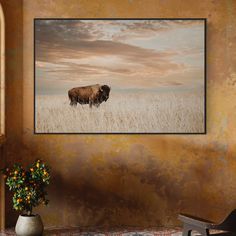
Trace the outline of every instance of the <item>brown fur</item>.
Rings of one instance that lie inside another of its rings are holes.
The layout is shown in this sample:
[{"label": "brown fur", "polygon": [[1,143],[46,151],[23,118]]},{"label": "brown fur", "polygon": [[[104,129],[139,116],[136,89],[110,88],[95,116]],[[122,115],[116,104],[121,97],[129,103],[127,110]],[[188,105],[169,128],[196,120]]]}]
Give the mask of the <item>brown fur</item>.
[{"label": "brown fur", "polygon": [[109,97],[110,87],[106,85],[102,85],[97,84],[93,85],[73,88],[68,91],[68,95],[71,102],[70,103],[71,106],[75,106],[78,104],[76,103],[83,104],[89,104],[89,105],[91,108],[93,104],[94,105],[98,107],[102,102],[107,100]]}]

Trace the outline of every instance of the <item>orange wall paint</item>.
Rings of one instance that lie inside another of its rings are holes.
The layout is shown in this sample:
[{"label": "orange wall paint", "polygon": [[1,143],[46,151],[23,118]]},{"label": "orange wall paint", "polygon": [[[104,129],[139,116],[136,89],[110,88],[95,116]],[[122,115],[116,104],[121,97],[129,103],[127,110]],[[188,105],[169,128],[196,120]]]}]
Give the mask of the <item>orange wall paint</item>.
[{"label": "orange wall paint", "polygon": [[[22,0],[11,0],[7,1],[3,0],[0,0],[0,2],[2,5],[5,17],[6,35],[6,48],[5,52],[6,66],[5,70],[6,78],[6,130],[7,140],[5,144],[1,148],[4,154],[4,160],[1,156],[1,167],[3,166],[6,158],[8,163],[12,163],[16,160],[20,160],[21,157],[20,152],[22,148],[22,132],[23,122],[22,124],[23,117],[22,113],[23,109],[23,76],[23,45],[22,43],[23,29],[22,25],[23,21],[23,11]],[[15,221],[14,217],[18,216],[12,212],[12,205],[10,197],[8,191],[6,194],[6,216],[10,216],[7,220],[7,224],[10,225]],[[4,208],[2,205],[0,208]]]},{"label": "orange wall paint", "polygon": [[[23,0],[23,75],[22,86],[23,102],[16,103],[22,106],[22,124],[17,124],[16,129],[22,128],[21,150],[13,149],[7,158],[13,160],[19,155],[27,163],[39,157],[47,161],[52,167],[52,183],[49,190],[50,206],[38,209],[44,220],[45,225],[50,226],[70,225],[91,226],[138,226],[143,227],[164,225],[169,226],[179,224],[176,217],[179,212],[186,212],[215,220],[219,219],[236,206],[236,98],[236,62],[236,37],[234,12],[236,12],[236,2],[232,0],[213,1],[177,0],[142,0],[99,0],[95,1],[77,0]],[[208,18],[207,49],[207,62],[208,66],[207,77],[207,135],[33,135],[33,17],[134,17],[199,17]],[[9,122],[13,123],[12,116],[16,117],[20,112],[16,106],[9,108],[7,116]],[[6,217],[13,225],[12,214],[10,209]],[[12,87],[8,94],[18,90]],[[13,130],[8,126],[9,133],[15,134]],[[17,58],[14,66],[20,66]]]}]

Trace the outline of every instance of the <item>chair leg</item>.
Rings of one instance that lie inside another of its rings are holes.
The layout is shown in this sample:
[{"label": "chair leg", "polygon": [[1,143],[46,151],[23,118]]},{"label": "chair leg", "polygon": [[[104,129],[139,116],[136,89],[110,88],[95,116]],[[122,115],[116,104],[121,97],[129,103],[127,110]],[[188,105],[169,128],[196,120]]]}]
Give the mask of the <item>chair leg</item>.
[{"label": "chair leg", "polygon": [[191,231],[193,230],[189,227],[190,226],[185,224],[183,228],[183,232],[182,236],[191,236]]},{"label": "chair leg", "polygon": [[191,230],[183,230],[183,232],[182,236],[191,236]]},{"label": "chair leg", "polygon": [[204,236],[209,236],[210,234],[209,233],[209,229],[202,229],[202,231],[201,229],[199,233],[203,234],[201,235]]},{"label": "chair leg", "polygon": [[182,236],[191,236],[192,231],[195,230],[199,232],[202,236],[210,236],[209,231],[209,229],[206,229],[202,228],[192,225],[188,224],[184,224],[183,231],[183,232]]}]

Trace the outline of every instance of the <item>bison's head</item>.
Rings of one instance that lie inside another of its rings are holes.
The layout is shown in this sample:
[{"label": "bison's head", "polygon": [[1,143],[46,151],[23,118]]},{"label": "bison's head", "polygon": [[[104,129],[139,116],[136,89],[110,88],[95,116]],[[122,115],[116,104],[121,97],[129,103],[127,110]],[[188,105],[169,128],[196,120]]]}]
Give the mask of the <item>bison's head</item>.
[{"label": "bison's head", "polygon": [[111,90],[109,86],[105,85],[102,85],[99,90],[100,92],[100,97],[101,101],[107,101],[109,97],[110,90]]}]

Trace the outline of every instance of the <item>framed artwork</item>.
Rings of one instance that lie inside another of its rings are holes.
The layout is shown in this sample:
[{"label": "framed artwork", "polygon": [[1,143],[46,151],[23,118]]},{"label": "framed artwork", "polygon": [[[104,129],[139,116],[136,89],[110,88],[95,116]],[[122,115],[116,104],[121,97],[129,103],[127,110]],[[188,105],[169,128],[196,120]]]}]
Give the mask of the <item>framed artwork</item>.
[{"label": "framed artwork", "polygon": [[206,19],[201,18],[185,19],[162,19],[157,18],[139,19],[94,19],[36,18],[34,24],[34,134],[156,134],[206,134]]}]

